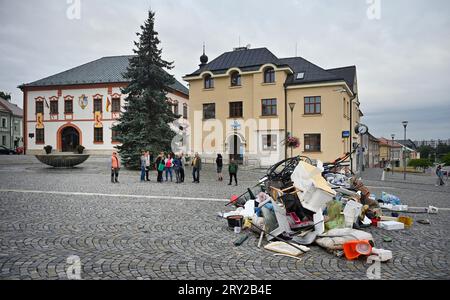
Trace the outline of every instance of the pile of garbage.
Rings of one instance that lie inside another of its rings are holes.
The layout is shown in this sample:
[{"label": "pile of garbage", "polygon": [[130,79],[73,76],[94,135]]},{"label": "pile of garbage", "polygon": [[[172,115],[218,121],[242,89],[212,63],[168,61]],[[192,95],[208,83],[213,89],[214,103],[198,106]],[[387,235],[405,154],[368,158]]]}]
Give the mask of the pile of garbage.
[{"label": "pile of garbage", "polygon": [[[300,157],[283,160],[270,168],[265,177],[241,196],[232,196],[227,206],[235,206],[235,210],[217,214],[222,218],[227,220],[229,228],[240,234],[243,230],[258,234],[259,238],[258,247],[261,247],[265,237],[268,243],[263,247],[280,255],[296,258],[302,254],[311,250],[308,246],[315,244],[340,257],[345,255],[346,259],[351,260],[357,259],[361,256],[367,257],[369,261],[379,261],[384,262],[392,259],[392,251],[376,248],[372,235],[362,229],[374,226],[388,230],[400,230],[413,225],[410,217],[399,218],[383,216],[383,210],[396,211],[404,211],[408,206],[402,206],[399,197],[383,193],[378,201],[360,179],[352,175],[340,159],[330,164],[324,164],[319,161],[314,165]],[[239,237],[234,244],[239,247],[250,236],[246,234]]]}]

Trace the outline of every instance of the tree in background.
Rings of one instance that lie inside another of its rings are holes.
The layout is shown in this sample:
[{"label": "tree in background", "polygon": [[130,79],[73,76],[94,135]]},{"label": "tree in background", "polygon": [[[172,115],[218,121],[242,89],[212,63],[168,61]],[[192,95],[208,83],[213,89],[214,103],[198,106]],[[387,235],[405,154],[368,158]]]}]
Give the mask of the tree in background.
[{"label": "tree in background", "polygon": [[433,165],[428,159],[423,159],[424,158],[420,159],[414,159],[409,161],[408,165],[409,167],[413,167],[417,169],[423,169],[424,173],[426,169],[427,169]]},{"label": "tree in background", "polygon": [[425,146],[420,146],[417,151],[420,153],[421,158],[429,159],[432,161],[436,160],[435,159],[435,155],[436,151],[433,147],[424,145]]},{"label": "tree in background", "polygon": [[445,166],[450,166],[450,152],[448,153],[443,157],[442,162],[443,164],[444,162]]},{"label": "tree in background", "polygon": [[154,27],[155,13],[149,10],[147,21],[141,27],[142,33],[137,33],[139,40],[135,45],[134,53],[137,55],[131,59],[125,77],[131,81],[127,88],[123,89],[122,93],[128,95],[125,101],[125,112],[120,116],[119,123],[112,129],[118,132],[118,140],[121,144],[117,148],[124,164],[129,168],[139,168],[141,150],[147,150],[157,153],[161,151],[170,150],[172,140],[175,134],[168,125],[176,119],[166,98],[167,88],[175,82],[173,76],[168,74],[164,69],[169,70],[173,68],[172,63],[166,61],[161,58],[162,51],[159,47],[160,41]]},{"label": "tree in background", "polygon": [[0,98],[2,98],[8,101],[11,101],[11,94],[9,93],[5,93],[7,92],[0,91]]},{"label": "tree in background", "polygon": [[441,161],[446,154],[450,153],[450,146],[440,143],[439,143],[436,149],[436,158]]}]

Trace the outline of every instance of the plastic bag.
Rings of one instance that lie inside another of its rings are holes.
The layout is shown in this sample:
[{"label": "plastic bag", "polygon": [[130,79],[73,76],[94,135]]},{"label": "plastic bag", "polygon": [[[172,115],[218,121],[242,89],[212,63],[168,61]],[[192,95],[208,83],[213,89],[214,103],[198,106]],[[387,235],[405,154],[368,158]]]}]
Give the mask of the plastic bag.
[{"label": "plastic bag", "polygon": [[325,228],[327,231],[336,228],[345,228],[345,219],[343,215],[341,214],[342,208],[342,203],[338,201],[333,201],[329,203],[328,203],[327,207],[328,217],[328,222],[325,223]]}]

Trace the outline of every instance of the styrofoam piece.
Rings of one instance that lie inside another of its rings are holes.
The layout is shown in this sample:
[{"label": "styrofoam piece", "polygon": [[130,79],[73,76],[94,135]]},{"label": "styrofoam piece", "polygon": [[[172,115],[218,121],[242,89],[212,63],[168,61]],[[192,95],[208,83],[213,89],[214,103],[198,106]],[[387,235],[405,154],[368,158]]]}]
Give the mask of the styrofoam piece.
[{"label": "styrofoam piece", "polygon": [[428,213],[431,214],[437,214],[439,210],[437,207],[429,206],[427,210]]},{"label": "styrofoam piece", "polygon": [[391,210],[396,211],[408,211],[408,205],[393,205]]},{"label": "styrofoam piece", "polygon": [[313,215],[313,221],[315,225],[315,233],[317,234],[321,234],[325,232],[325,226],[324,217],[322,212],[320,209],[320,211]]},{"label": "styrofoam piece", "polygon": [[380,261],[383,262],[390,260],[393,258],[392,251],[383,249],[373,248],[372,249],[372,254],[373,254],[379,257]]},{"label": "styrofoam piece", "polygon": [[371,225],[372,223],[372,222],[366,215],[364,219],[362,222],[364,225]]},{"label": "styrofoam piece", "polygon": [[245,203],[245,205],[244,209],[241,213],[242,216],[245,217],[249,218],[253,217],[255,210],[255,202],[254,200],[250,200]]},{"label": "styrofoam piece", "polygon": [[378,223],[378,227],[387,230],[403,230],[404,228],[404,224],[400,222],[392,221],[382,221]]},{"label": "styrofoam piece", "polygon": [[345,219],[345,223],[347,228],[352,228],[353,225],[356,221],[359,215],[361,214],[362,204],[356,202],[352,200],[348,201],[343,211]]}]

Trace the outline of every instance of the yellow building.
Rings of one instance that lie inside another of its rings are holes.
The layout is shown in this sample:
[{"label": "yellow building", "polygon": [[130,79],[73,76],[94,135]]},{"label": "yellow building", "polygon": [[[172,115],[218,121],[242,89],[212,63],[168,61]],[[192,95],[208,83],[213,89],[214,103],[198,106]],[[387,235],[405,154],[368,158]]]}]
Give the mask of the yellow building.
[{"label": "yellow building", "polygon": [[234,158],[251,165],[268,166],[291,155],[291,149],[284,146],[284,142],[289,134],[300,139],[300,147],[293,150],[292,155],[301,155],[324,161],[332,161],[350,151],[352,143],[358,142],[358,135],[353,131],[362,116],[357,95],[357,85],[356,66],[326,70],[300,57],[279,59],[266,48],[251,49],[245,48],[238,48],[225,53],[208,63],[208,57],[203,53],[199,69],[184,77],[190,88],[190,113],[189,118],[191,125],[190,147],[192,152],[198,152],[208,161],[212,161],[218,153],[225,154],[224,159]]}]

